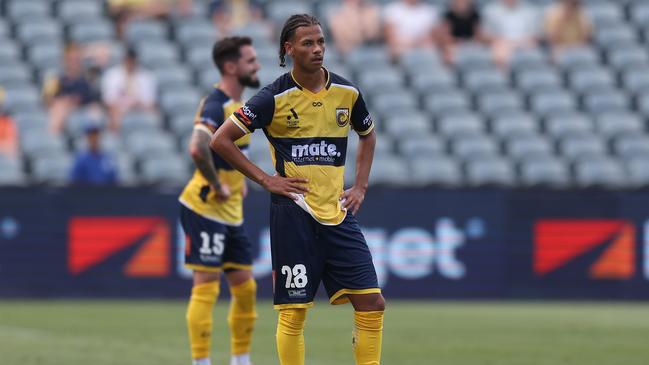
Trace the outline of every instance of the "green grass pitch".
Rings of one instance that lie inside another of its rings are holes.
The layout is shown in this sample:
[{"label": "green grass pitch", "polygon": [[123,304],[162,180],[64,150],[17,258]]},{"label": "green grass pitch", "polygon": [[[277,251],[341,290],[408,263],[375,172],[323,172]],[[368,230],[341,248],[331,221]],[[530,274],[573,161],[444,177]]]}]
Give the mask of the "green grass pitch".
[{"label": "green grass pitch", "polygon": [[[386,312],[382,363],[388,365],[619,365],[649,365],[649,307],[648,303],[524,302],[418,302],[390,301]],[[67,365],[190,364],[184,319],[185,301],[85,301],[5,301],[0,301],[0,364],[14,365]],[[334,307],[320,302],[308,313],[306,331],[307,365],[353,364],[351,345],[352,310],[349,305]],[[274,336],[276,315],[269,302],[260,302],[252,355],[255,365],[278,364],[275,352]],[[214,353],[212,357],[214,365],[228,364],[228,338],[225,319],[227,307],[222,300],[215,309]]]}]

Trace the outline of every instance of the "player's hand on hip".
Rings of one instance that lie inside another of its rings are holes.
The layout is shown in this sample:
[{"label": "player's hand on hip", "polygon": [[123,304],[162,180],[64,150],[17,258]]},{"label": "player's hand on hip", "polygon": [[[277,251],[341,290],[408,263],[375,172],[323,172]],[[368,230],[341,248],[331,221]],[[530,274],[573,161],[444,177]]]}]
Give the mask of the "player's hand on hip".
[{"label": "player's hand on hip", "polygon": [[263,182],[263,187],[270,192],[273,193],[289,197],[294,200],[296,200],[295,194],[304,194],[308,193],[308,189],[306,185],[309,180],[302,178],[289,178],[276,175],[268,176]]},{"label": "player's hand on hip", "polygon": [[355,215],[359,209],[364,200],[366,189],[361,187],[354,186],[344,191],[340,198],[343,209],[350,211]]},{"label": "player's hand on hip", "polygon": [[224,184],[219,184],[219,186],[214,188],[216,195],[217,202],[218,201],[222,201],[220,202],[227,200],[231,195],[231,191],[228,185]]}]

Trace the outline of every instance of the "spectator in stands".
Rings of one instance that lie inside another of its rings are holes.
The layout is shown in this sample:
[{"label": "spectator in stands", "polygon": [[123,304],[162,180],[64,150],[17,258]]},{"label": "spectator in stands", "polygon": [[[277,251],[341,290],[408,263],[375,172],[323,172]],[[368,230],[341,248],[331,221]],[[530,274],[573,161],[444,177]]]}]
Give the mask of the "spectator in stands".
[{"label": "spectator in stands", "polygon": [[117,172],[115,163],[112,157],[101,149],[100,143],[101,135],[101,126],[97,123],[90,123],[85,129],[87,141],[87,150],[78,152],[75,159],[70,175],[70,182],[74,184],[85,185],[108,185],[117,183]]},{"label": "spectator in stands", "polygon": [[348,53],[362,44],[370,42],[378,41],[380,37],[380,11],[379,7],[367,0],[344,0],[337,8],[328,15],[329,28],[332,34],[335,48],[343,55]]},{"label": "spectator in stands", "polygon": [[580,0],[562,0],[561,2],[551,6],[545,14],[544,25],[545,36],[554,53],[556,54],[565,48],[584,45],[589,42],[592,31],[592,26],[582,6]]},{"label": "spectator in stands", "polygon": [[141,18],[163,18],[173,14],[184,15],[190,15],[193,9],[193,0],[108,0],[109,11],[116,24],[117,32],[120,37],[124,34],[125,27],[128,22],[134,19]]},{"label": "spectator in stands", "polygon": [[85,73],[82,65],[80,49],[74,43],[66,46],[63,57],[63,73],[46,79],[44,83],[43,94],[44,100],[48,108],[49,128],[52,133],[59,134],[63,128],[65,122],[70,114],[75,110],[81,107],[86,107],[94,113],[99,115],[101,112],[99,91]]},{"label": "spectator in stands", "polygon": [[209,6],[211,18],[221,37],[232,36],[235,30],[246,26],[253,23],[268,27],[268,36],[270,36],[271,27],[265,20],[262,10],[263,4],[258,0],[212,0]]},{"label": "spectator in stands", "polygon": [[5,91],[0,86],[0,155],[6,157],[13,158],[18,155],[18,131],[14,120],[6,111],[4,107]]},{"label": "spectator in stands", "polygon": [[433,5],[417,0],[402,0],[388,4],[384,9],[384,26],[385,38],[392,56],[397,59],[401,54],[412,49],[430,48],[434,46],[435,34],[435,29],[438,23],[439,17],[437,10]]},{"label": "spectator in stands", "polygon": [[455,59],[455,51],[458,44],[470,42],[481,42],[485,41],[481,28],[481,15],[474,5],[472,0],[453,0],[444,15],[440,26],[439,35],[440,44],[444,59],[449,63],[454,63]]},{"label": "spectator in stands", "polygon": [[536,9],[522,0],[499,0],[488,5],[485,10],[485,30],[491,39],[493,56],[496,63],[503,68],[507,67],[512,54],[518,49],[533,47],[537,46],[539,38],[540,23]]},{"label": "spectator in stands", "polygon": [[118,130],[121,124],[122,119],[127,112],[135,111],[156,112],[156,82],[154,76],[138,64],[137,55],[134,49],[129,49],[123,63],[108,70],[103,77],[102,82],[102,97],[108,109],[109,121],[109,128],[114,131]]}]

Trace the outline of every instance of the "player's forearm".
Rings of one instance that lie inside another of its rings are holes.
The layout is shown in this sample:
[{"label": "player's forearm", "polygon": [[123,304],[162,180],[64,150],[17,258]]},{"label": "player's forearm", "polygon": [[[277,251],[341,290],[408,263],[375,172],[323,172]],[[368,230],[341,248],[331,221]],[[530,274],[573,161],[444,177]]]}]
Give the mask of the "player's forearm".
[{"label": "player's forearm", "polygon": [[190,145],[190,154],[197,168],[210,185],[218,188],[219,184],[217,172],[214,166],[212,155],[209,147],[210,137],[208,134],[200,131],[194,131]]},{"label": "player's forearm", "polygon": [[220,136],[217,130],[210,143],[210,147],[224,159],[233,167],[250,179],[265,188],[265,181],[269,176],[262,170],[248,159],[233,142],[224,136]]},{"label": "player's forearm", "polygon": [[374,152],[376,141],[376,136],[373,130],[366,136],[360,137],[356,158],[356,170],[354,186],[360,188],[367,189],[369,176],[373,159]]}]

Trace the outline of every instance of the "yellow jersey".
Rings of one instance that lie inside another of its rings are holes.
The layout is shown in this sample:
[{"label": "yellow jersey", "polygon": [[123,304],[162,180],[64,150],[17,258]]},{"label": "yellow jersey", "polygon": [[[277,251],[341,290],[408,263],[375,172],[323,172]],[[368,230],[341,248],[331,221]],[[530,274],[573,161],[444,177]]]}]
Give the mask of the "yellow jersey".
[{"label": "yellow jersey", "polygon": [[[179,198],[180,203],[201,216],[227,225],[236,226],[243,224],[243,197],[242,190],[245,183],[245,176],[232,167],[216,153],[212,151],[212,155],[219,182],[228,186],[232,195],[225,201],[217,201],[216,194],[198,169],[196,169],[191,179],[185,187]],[[216,86],[212,92],[201,100],[194,119],[194,129],[200,129],[212,135],[234,111],[241,107],[241,103],[233,100]],[[251,136],[247,135],[236,141],[236,144],[246,155]]]},{"label": "yellow jersey", "polygon": [[277,172],[280,176],[307,178],[309,192],[303,197],[298,195],[297,203],[319,222],[326,225],[337,225],[343,221],[346,214],[339,199],[343,192],[344,174],[348,135],[351,127],[361,136],[369,134],[375,128],[360,91],[351,83],[343,78],[324,69],[327,81],[325,87],[317,93],[313,93],[298,84],[291,73],[286,73],[264,88],[230,116],[231,121],[247,134],[259,128],[263,130],[271,146],[271,155]]}]

